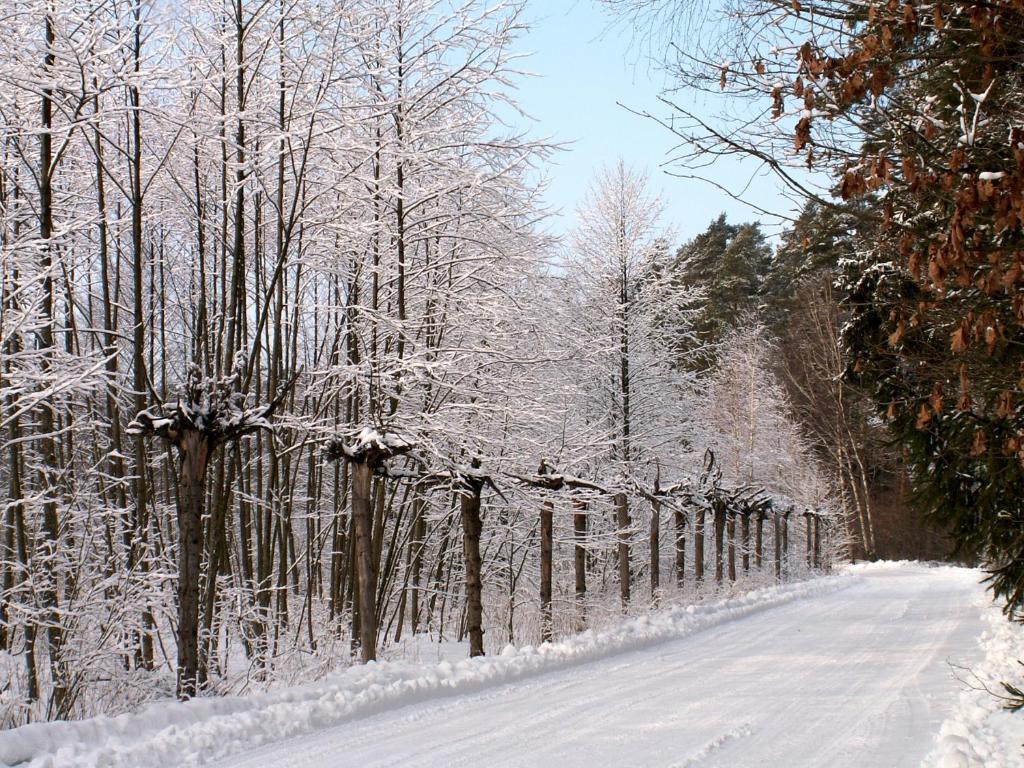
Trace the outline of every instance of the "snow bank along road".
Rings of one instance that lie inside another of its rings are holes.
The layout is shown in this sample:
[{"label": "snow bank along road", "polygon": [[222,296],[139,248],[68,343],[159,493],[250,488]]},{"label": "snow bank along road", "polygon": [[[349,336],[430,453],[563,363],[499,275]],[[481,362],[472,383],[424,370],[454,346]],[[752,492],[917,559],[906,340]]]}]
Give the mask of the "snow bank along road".
[{"label": "snow bank along road", "polygon": [[642,766],[873,767],[918,766],[932,748],[941,724],[953,708],[961,687],[949,663],[975,663],[982,628],[977,571],[911,566],[864,570],[849,587],[747,616],[677,640],[669,640],[565,670],[447,700],[410,706],[246,753],[222,763],[235,768],[341,766],[558,766]]},{"label": "snow bank along road", "polygon": [[755,591],[721,602],[673,609],[537,648],[508,649],[502,655],[428,666],[399,661],[353,667],[318,683],[259,695],[154,704],[135,714],[70,723],[39,724],[0,734],[0,763],[36,766],[172,766],[215,763],[225,768],[480,766],[674,766],[793,768],[798,766],[876,768],[919,765],[933,749],[941,726],[944,743],[928,760],[929,766],[1020,766],[1002,735],[989,731],[991,697],[965,690],[954,664],[984,669],[979,637],[987,626],[998,626],[1004,666],[995,668],[996,681],[1016,656],[1017,638],[1004,633],[1011,626],[987,610],[977,571],[906,564],[877,564],[825,579]]}]

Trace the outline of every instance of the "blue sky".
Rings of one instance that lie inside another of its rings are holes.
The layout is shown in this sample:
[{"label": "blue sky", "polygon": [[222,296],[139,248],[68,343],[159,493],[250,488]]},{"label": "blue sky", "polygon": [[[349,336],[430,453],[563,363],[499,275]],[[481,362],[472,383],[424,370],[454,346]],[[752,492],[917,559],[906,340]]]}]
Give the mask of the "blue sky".
[{"label": "blue sky", "polygon": [[[677,242],[694,236],[723,210],[732,221],[763,220],[769,233],[777,229],[777,222],[737,202],[708,183],[668,176],[662,167],[677,142],[668,131],[653,121],[632,114],[617,103],[664,116],[668,110],[656,100],[665,78],[651,66],[632,41],[632,30],[622,24],[612,25],[613,19],[593,0],[529,0],[526,18],[533,28],[519,41],[518,50],[532,54],[521,66],[537,76],[523,79],[517,96],[520,104],[535,120],[531,133],[568,144],[566,151],[557,153],[548,175],[547,201],[562,213],[551,222],[551,231],[561,234],[572,227],[576,205],[581,200],[596,170],[603,164],[614,163],[620,155],[628,165],[647,171],[652,190],[661,192],[666,206],[663,224],[674,230]],[[756,178],[746,197],[767,210],[789,212],[792,204],[783,198],[773,178]],[[707,173],[729,189],[742,190],[757,167],[735,162],[719,163]],[[713,107],[699,100],[692,102],[702,111]]]}]

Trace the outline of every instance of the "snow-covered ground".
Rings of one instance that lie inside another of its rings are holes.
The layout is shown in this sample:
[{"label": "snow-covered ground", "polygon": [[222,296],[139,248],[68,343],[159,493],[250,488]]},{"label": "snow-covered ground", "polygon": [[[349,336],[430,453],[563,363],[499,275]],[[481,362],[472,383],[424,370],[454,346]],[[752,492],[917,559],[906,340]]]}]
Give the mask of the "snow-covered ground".
[{"label": "snow-covered ground", "polygon": [[963,683],[964,668],[995,675],[1019,646],[1019,630],[989,615],[977,571],[886,563],[853,569],[835,577],[754,592],[720,603],[670,610],[539,648],[508,649],[501,656],[434,664],[394,662],[352,668],[326,681],[270,694],[150,706],[138,714],[74,723],[31,726],[0,735],[0,762],[50,766],[161,766],[216,762],[225,768],[349,766],[641,766],[874,767],[919,766],[926,757],[933,766],[1024,766],[1015,725]]},{"label": "snow-covered ground", "polygon": [[938,743],[924,765],[928,768],[1005,768],[1024,766],[1024,712],[1012,713],[1003,706],[1005,692],[1000,684],[1005,681],[1020,685],[1024,672],[1019,662],[1024,655],[1024,627],[1008,622],[996,605],[986,604],[985,615],[988,626],[982,638],[983,660],[973,667],[957,670],[957,677],[963,682],[961,695],[951,717],[943,723]]}]

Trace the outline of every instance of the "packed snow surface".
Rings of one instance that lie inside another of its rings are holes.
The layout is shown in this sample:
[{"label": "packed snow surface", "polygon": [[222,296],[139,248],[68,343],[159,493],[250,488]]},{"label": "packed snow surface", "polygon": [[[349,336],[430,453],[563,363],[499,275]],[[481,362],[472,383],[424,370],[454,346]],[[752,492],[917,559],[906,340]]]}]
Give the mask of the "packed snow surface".
[{"label": "packed snow surface", "polygon": [[[225,768],[375,766],[665,766],[885,768],[920,765],[927,756],[937,765],[976,765],[965,732],[982,727],[965,719],[963,669],[982,663],[981,637],[990,624],[977,571],[904,564],[858,568],[835,577],[752,592],[720,602],[669,610],[538,648],[509,649],[500,656],[433,665],[389,662],[353,668],[316,684],[263,695],[152,706],[135,715],[65,724],[31,726],[0,735],[0,761],[51,767],[216,764]],[[1009,755],[1020,745],[999,744],[999,735],[986,734],[985,750],[1001,752],[999,766],[1015,765]],[[957,762],[944,762],[942,744],[954,750]]]},{"label": "packed snow surface", "polygon": [[952,716],[943,723],[937,745],[925,763],[925,768],[1024,768],[1024,713],[1014,713],[1004,707],[1002,682],[1021,684],[1022,670],[1019,660],[1024,656],[1024,627],[1006,620],[997,606],[989,604],[984,612],[989,625],[982,638],[984,657],[981,663],[960,671],[958,675],[965,683]]}]

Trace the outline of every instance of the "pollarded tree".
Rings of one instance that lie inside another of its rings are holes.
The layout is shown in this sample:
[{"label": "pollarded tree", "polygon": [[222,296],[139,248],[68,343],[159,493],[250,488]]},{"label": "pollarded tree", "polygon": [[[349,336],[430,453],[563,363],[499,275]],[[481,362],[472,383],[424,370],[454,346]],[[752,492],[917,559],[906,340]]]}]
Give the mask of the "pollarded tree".
[{"label": "pollarded tree", "polygon": [[707,448],[711,448],[728,484],[762,488],[774,494],[813,508],[825,501],[827,489],[820,480],[806,440],[791,416],[791,408],[784,388],[774,372],[774,350],[763,325],[750,319],[728,334],[723,341],[718,365],[710,377],[706,394],[701,401],[699,413]]},{"label": "pollarded tree", "polygon": [[[358,41],[360,68],[355,90],[366,119],[353,128],[355,187],[343,188],[356,199],[337,198],[345,215],[327,225],[347,244],[334,263],[320,266],[340,274],[342,285],[330,301],[343,315],[341,354],[322,368],[326,380],[343,383],[344,415],[334,414],[316,426],[331,435],[371,424],[380,431],[395,430],[414,441],[422,464],[395,462],[404,471],[468,477],[475,461],[482,477],[521,452],[512,446],[530,431],[521,425],[546,409],[525,407],[541,395],[533,374],[545,354],[533,327],[536,307],[529,292],[546,245],[533,231],[538,208],[529,168],[547,152],[544,146],[503,130],[497,117],[515,61],[510,47],[519,31],[520,4],[443,3],[419,0],[367,4],[367,35]],[[420,630],[422,559],[436,557],[439,567],[450,561],[450,533],[457,520],[450,507],[450,494],[402,478],[378,477],[373,485],[373,555],[380,578],[373,601],[364,601],[363,612],[372,608],[386,631],[383,613],[398,600],[398,625],[410,614],[413,631]],[[426,517],[441,518],[446,533],[425,552]],[[410,541],[404,570],[396,553],[406,538]],[[354,628],[362,623],[358,597],[351,614]],[[439,589],[431,592],[428,616],[439,601]],[[447,608],[447,595],[440,595],[441,614]]]},{"label": "pollarded tree", "polygon": [[[728,537],[730,579],[735,579],[736,513],[729,507],[766,495],[775,505],[776,569],[780,576],[783,563],[779,558],[779,549],[788,550],[788,526],[794,512],[804,522],[807,541],[811,542],[812,518],[803,515],[807,511],[831,514],[830,488],[823,479],[807,441],[792,416],[792,409],[785,390],[776,375],[774,350],[763,325],[749,318],[726,335],[720,347],[718,364],[708,379],[707,390],[698,407],[698,419],[702,427],[698,447],[714,456],[723,484],[709,499],[714,525],[716,578],[721,582],[723,575],[723,538]],[[761,510],[744,507],[741,547],[749,547],[749,514],[761,515]],[[755,555],[759,556],[761,539],[759,523]],[[742,552],[749,559],[749,550]]]},{"label": "pollarded tree", "polygon": [[[667,252],[657,227],[661,202],[648,193],[646,177],[628,169],[622,161],[599,174],[579,210],[579,227],[575,230],[567,263],[582,328],[579,353],[586,359],[585,384],[590,393],[581,411],[603,426],[606,452],[595,457],[602,479],[625,488],[629,482],[652,483],[659,463],[673,473],[681,472],[679,457],[683,450],[691,381],[675,367],[685,344],[693,344],[688,329],[691,305],[699,293],[674,283],[667,274]],[[626,492],[619,492],[615,502],[620,541],[618,551],[622,603],[628,602],[630,585],[629,546],[630,516]]]},{"label": "pollarded tree", "polygon": [[205,378],[197,365],[189,369],[185,391],[174,405],[162,403],[138,413],[128,427],[128,434],[160,437],[176,449],[179,462],[177,483],[178,488],[177,659],[177,696],[184,699],[196,696],[199,686],[200,586],[201,568],[204,544],[203,525],[207,493],[207,470],[217,449],[258,431],[271,429],[270,419],[284,400],[293,380],[267,404],[254,406],[239,389],[240,372],[216,381]]}]

